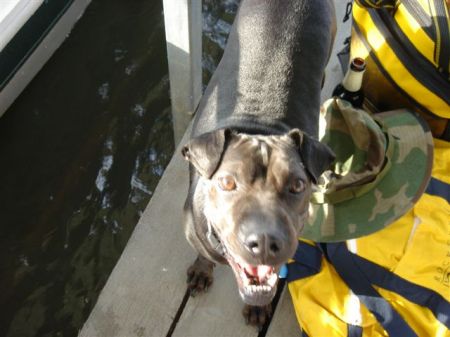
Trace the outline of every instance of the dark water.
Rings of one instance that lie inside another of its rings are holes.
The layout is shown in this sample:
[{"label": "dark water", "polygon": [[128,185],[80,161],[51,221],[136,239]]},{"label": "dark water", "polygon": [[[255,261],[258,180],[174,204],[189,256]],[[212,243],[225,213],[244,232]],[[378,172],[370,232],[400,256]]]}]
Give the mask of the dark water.
[{"label": "dark water", "polygon": [[[0,290],[0,307],[0,336],[76,336],[88,315],[166,167],[174,150],[170,111],[169,88],[161,1],[137,0],[93,0],[69,37],[0,121]],[[203,45],[204,83],[208,80],[220,57],[237,7],[237,0],[222,1],[204,1]]]}]

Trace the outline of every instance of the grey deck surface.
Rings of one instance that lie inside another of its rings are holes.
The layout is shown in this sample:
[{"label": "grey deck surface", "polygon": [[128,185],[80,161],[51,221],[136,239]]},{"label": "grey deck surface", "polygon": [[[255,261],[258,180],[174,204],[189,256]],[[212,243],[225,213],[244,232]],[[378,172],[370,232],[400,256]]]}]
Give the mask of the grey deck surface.
[{"label": "grey deck surface", "polygon": [[[182,208],[188,186],[188,167],[182,158],[178,148],[168,166],[150,202],[135,229],[123,253],[101,293],[91,314],[80,332],[79,337],[123,337],[166,336],[186,295],[185,277],[186,268],[194,261],[196,254],[189,246],[184,237],[182,229]],[[215,281],[208,293],[189,298],[173,331],[173,336],[215,336],[258,336],[257,331],[253,328],[246,326],[241,315],[242,305],[232,272],[227,266],[217,266],[214,273]],[[266,336],[274,337],[299,336],[300,331],[287,287],[283,292]],[[327,68],[326,82],[322,94],[323,99],[330,97],[332,89],[343,77],[335,54],[343,47],[342,42],[349,35],[350,23],[341,24],[345,9],[346,1],[336,0],[336,11],[338,28],[333,55]],[[187,139],[186,134],[181,144]]]}]

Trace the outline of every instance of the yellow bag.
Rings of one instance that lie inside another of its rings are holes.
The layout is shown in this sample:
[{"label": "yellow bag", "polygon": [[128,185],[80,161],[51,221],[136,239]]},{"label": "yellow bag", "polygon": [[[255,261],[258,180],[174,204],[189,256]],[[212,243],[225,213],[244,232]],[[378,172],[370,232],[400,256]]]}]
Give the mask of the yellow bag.
[{"label": "yellow bag", "polygon": [[449,11],[445,0],[411,0],[405,1],[383,0],[356,0],[353,4],[352,15],[353,21],[350,54],[351,58],[360,57],[366,59],[367,66],[363,86],[368,108],[374,111],[386,111],[401,108],[409,108],[419,113],[427,120],[435,136],[450,140],[450,127],[448,121],[450,117],[450,82],[449,78],[450,64],[450,44]]},{"label": "yellow bag", "polygon": [[411,210],[396,222],[380,231],[368,236],[340,243],[315,244],[311,242],[301,241],[293,262],[288,265],[288,284],[298,320],[305,336],[317,337],[348,336],[421,336],[450,336],[450,156],[450,143],[435,139],[435,152],[432,178],[426,192]]}]

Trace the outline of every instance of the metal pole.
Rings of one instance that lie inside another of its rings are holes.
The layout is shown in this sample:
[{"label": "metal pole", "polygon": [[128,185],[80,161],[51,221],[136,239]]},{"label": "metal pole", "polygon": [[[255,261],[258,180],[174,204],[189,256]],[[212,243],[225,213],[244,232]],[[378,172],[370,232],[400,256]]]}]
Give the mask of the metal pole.
[{"label": "metal pole", "polygon": [[174,132],[175,146],[179,143],[194,113],[200,99],[202,92],[202,70],[201,66],[202,50],[202,31],[201,0],[163,0],[166,38],[169,71],[171,100]]}]

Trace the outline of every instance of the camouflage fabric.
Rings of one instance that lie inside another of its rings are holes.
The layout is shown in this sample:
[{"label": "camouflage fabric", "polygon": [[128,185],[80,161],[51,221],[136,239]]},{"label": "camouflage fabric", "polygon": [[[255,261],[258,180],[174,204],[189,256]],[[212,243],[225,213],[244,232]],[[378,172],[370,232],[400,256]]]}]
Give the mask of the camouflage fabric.
[{"label": "camouflage fabric", "polygon": [[396,110],[382,113],[371,116],[363,110],[353,108],[348,102],[337,99],[330,99],[322,105],[320,127],[320,139],[334,150],[337,157],[330,170],[324,173],[310,203],[310,217],[300,236],[304,238],[320,242],[342,241],[363,236],[384,228],[407,212],[423,193],[430,179],[433,156],[433,145],[431,132],[419,116],[406,110]]}]

